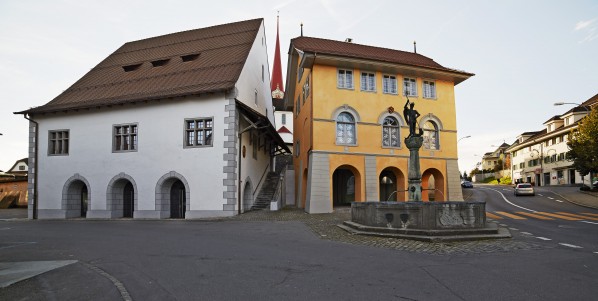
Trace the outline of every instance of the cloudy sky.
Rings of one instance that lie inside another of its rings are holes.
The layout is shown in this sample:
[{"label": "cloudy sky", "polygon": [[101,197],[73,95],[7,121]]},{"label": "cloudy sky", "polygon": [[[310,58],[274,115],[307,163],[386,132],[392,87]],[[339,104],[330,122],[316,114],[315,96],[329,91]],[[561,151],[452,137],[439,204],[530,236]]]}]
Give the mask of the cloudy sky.
[{"label": "cloudy sky", "polygon": [[268,37],[269,57],[273,59],[276,33],[276,13],[280,10],[280,34],[284,73],[289,40],[300,34],[300,23],[304,23],[304,35],[339,40],[351,37],[355,43],[409,51],[413,50],[413,40],[417,41],[417,52],[432,58],[443,66],[475,73],[474,77],[456,86],[458,137],[473,136],[459,142],[460,169],[470,171],[485,152],[493,151],[495,145],[513,142],[519,133],[542,129],[544,121],[571,108],[553,106],[554,102],[562,101],[580,103],[598,93],[598,1],[497,1],[376,1],[316,0],[250,1],[100,0],[96,1],[76,0],[1,0],[0,6],[0,134],[0,170],[8,170],[15,161],[27,156],[27,121],[12,113],[44,104],[54,98],[125,42],[191,29],[256,18],[264,18]]}]

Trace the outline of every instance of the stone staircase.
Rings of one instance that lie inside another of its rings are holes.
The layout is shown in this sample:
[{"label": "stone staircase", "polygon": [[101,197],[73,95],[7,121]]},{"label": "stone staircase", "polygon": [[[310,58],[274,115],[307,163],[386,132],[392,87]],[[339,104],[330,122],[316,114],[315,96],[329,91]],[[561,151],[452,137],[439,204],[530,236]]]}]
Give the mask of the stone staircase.
[{"label": "stone staircase", "polygon": [[277,162],[276,167],[274,172],[269,172],[266,177],[259,193],[250,210],[260,210],[269,208],[270,204],[274,197],[280,180],[280,175],[285,169],[288,164],[292,164],[292,156],[281,156],[277,158]]},{"label": "stone staircase", "polygon": [[255,201],[250,210],[256,210],[265,209],[269,207],[272,200],[276,191],[277,186],[280,179],[278,173],[274,172],[269,172]]}]

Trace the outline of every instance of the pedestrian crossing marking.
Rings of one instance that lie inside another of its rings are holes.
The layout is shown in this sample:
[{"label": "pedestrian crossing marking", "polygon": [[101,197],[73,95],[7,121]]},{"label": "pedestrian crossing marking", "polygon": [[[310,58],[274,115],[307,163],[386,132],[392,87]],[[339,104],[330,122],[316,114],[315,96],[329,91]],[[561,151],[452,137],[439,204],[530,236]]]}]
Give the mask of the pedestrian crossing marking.
[{"label": "pedestrian crossing marking", "polygon": [[555,217],[561,219],[573,221],[577,221],[582,220],[582,219],[570,217],[567,216],[550,213],[544,212],[536,212],[536,213],[552,217]]},{"label": "pedestrian crossing marking", "polygon": [[593,213],[589,213],[585,212],[587,213],[581,213],[581,214],[593,216],[598,216],[598,214]]},{"label": "pedestrian crossing marking", "polygon": [[558,212],[556,213],[561,214],[578,218],[590,220],[598,221],[598,218],[594,217],[589,217],[576,214],[569,213],[563,212]]},{"label": "pedestrian crossing marking", "polygon": [[503,218],[497,215],[493,214],[489,212],[486,212],[486,216],[493,219],[503,219]]},{"label": "pedestrian crossing marking", "polygon": [[513,219],[523,220],[521,219],[526,219],[526,218],[515,215],[505,212],[499,211],[494,212],[496,213]]},{"label": "pedestrian crossing marking", "polygon": [[555,220],[552,218],[548,217],[532,213],[525,212],[521,212],[521,211],[519,212],[515,212],[518,214],[527,216],[543,220]]}]

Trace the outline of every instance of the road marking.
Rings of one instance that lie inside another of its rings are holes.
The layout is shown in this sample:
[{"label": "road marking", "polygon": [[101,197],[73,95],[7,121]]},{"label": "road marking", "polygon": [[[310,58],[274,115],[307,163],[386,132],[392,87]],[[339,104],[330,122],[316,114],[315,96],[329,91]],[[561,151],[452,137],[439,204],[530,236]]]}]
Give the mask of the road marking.
[{"label": "road marking", "polygon": [[582,248],[584,247],[569,244],[563,243],[557,243],[560,245],[573,248]]},{"label": "road marking", "polygon": [[12,228],[6,227],[4,228],[0,228],[0,230],[9,230]]},{"label": "road marking", "polygon": [[537,212],[534,210],[532,210],[515,204],[511,202],[505,197],[503,193],[497,190],[489,188],[481,187],[479,188],[492,190],[499,193],[505,201],[509,204],[527,211],[533,212]]},{"label": "road marking", "polygon": [[499,211],[494,212],[501,215],[503,215],[510,218],[515,219],[521,220],[526,219],[526,218],[515,215],[505,212]]},{"label": "road marking", "polygon": [[598,223],[587,221],[580,221],[582,222],[592,224],[598,225]]},{"label": "road marking", "polygon": [[564,201],[560,200],[554,200],[561,203]]},{"label": "road marking", "polygon": [[593,216],[598,216],[598,214],[592,213],[581,213],[581,214]]},{"label": "road marking", "polygon": [[502,190],[505,191],[510,191],[512,190],[504,189]]},{"label": "road marking", "polygon": [[536,214],[532,213],[522,212],[520,211],[515,213],[531,217],[542,220],[553,220],[555,219],[551,218]]},{"label": "road marking", "polygon": [[517,228],[508,228],[511,230],[516,231],[520,230]]},{"label": "road marking", "polygon": [[531,235],[534,235],[528,232],[520,232],[521,234],[533,236]]},{"label": "road marking", "polygon": [[540,196],[544,196],[542,194],[538,194]]},{"label": "road marking", "polygon": [[598,218],[596,217],[589,217],[576,214],[569,213],[563,212],[558,212],[556,213],[561,214],[578,218],[590,220],[598,221]]},{"label": "road marking", "polygon": [[503,218],[497,215],[493,214],[489,212],[486,212],[486,216],[491,218],[494,219],[503,219]]},{"label": "road marking", "polygon": [[561,219],[565,220],[574,221],[579,221],[582,219],[570,217],[567,216],[550,213],[544,212],[537,212],[535,213],[544,215]]},{"label": "road marking", "polygon": [[594,252],[592,253],[598,254],[598,252]]},{"label": "road marking", "polygon": [[550,197],[547,198],[553,200],[555,199],[551,197]]},{"label": "road marking", "polygon": [[548,238],[542,237],[535,237],[537,238],[545,241],[548,241],[553,240]]},{"label": "road marking", "polygon": [[509,225],[503,224],[498,224],[501,226],[506,227]]}]

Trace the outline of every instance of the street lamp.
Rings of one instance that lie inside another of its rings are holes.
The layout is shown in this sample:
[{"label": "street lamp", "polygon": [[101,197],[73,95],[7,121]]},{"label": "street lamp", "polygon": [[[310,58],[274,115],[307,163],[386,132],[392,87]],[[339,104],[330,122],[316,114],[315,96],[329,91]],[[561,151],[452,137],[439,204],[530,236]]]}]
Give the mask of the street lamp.
[{"label": "street lamp", "polygon": [[458,142],[462,140],[462,139],[471,138],[471,135],[467,135],[469,136],[460,137],[462,138],[458,139],[457,143]]},{"label": "street lamp", "polygon": [[583,105],[578,103],[566,102],[557,102],[552,105],[557,106],[559,106],[567,104],[579,106],[583,106],[586,110],[587,111],[591,111],[588,106]]}]

